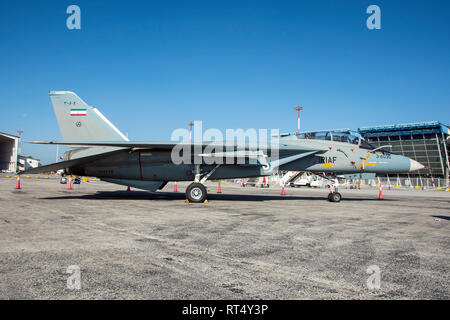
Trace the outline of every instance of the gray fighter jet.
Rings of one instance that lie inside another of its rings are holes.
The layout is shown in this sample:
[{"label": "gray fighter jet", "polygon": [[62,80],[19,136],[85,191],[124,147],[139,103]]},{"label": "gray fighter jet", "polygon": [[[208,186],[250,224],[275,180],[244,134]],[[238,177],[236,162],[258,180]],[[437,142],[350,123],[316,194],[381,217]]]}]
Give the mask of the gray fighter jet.
[{"label": "gray fighter jet", "polygon": [[[255,147],[248,143],[241,145],[221,141],[207,142],[138,142],[130,141],[97,109],[88,105],[74,93],[69,91],[49,91],[50,96],[62,136],[62,142],[46,141],[32,141],[37,144],[58,144],[74,148],[64,154],[63,161],[27,170],[21,173],[38,173],[62,170],[68,175],[91,176],[108,182],[137,188],[154,192],[162,188],[170,181],[192,181],[186,191],[186,198],[191,202],[204,202],[208,194],[204,185],[207,178],[212,180],[249,177],[270,176],[274,170],[304,171],[329,174],[356,173],[364,172],[373,173],[402,173],[422,169],[423,165],[414,160],[372,146],[358,134],[350,131],[327,131],[304,134],[290,134],[273,137],[277,142],[264,147]],[[339,202],[342,196],[337,192],[330,192],[328,199],[333,202]],[[174,155],[178,156],[182,161],[174,161]]]}]

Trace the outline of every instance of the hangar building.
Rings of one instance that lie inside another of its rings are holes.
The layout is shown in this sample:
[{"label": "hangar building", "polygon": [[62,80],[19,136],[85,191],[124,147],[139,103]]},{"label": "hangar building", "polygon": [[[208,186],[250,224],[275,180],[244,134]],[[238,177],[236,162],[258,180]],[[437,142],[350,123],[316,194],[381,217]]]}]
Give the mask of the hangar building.
[{"label": "hangar building", "polygon": [[17,168],[18,158],[18,149],[20,140],[19,136],[9,134],[0,132],[0,172],[16,172]]},{"label": "hangar building", "polygon": [[415,174],[411,174],[411,176],[419,175],[431,177],[436,177],[449,179],[450,167],[449,161],[450,155],[450,127],[436,121],[430,121],[428,122],[422,122],[402,124],[358,128],[359,133],[369,142],[376,147],[391,145],[393,148],[384,148],[394,153],[403,155],[411,158],[423,164],[426,167]]}]

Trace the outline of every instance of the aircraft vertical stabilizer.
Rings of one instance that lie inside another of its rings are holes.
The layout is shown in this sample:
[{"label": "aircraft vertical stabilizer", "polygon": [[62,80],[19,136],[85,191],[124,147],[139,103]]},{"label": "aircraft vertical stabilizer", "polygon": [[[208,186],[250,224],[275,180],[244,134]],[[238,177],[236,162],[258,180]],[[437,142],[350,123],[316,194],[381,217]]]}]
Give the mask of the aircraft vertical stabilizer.
[{"label": "aircraft vertical stabilizer", "polygon": [[63,141],[67,142],[78,141],[128,141],[128,138],[121,133],[102,113],[95,108],[86,104],[83,100],[74,93],[70,91],[50,91],[49,93],[61,133]]}]

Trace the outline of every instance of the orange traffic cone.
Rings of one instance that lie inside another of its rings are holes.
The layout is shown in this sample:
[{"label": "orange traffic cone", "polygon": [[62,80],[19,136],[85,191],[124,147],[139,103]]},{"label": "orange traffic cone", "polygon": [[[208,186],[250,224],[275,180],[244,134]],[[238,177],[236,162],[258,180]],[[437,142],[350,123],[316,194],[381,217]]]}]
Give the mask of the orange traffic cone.
[{"label": "orange traffic cone", "polygon": [[16,185],[16,189],[21,189],[20,182],[20,176],[18,176],[17,179]]},{"label": "orange traffic cone", "polygon": [[175,182],[174,185],[174,192],[177,192],[177,182]]},{"label": "orange traffic cone", "polygon": [[379,192],[379,200],[382,200],[383,199],[382,186],[383,185],[380,185]]},{"label": "orange traffic cone", "polygon": [[283,184],[282,188],[281,195],[285,195],[285,189]]},{"label": "orange traffic cone", "polygon": [[131,191],[130,186],[127,186],[127,190],[125,191]]},{"label": "orange traffic cone", "polygon": [[220,180],[219,180],[217,193],[221,193],[221,184]]},{"label": "orange traffic cone", "polygon": [[72,177],[69,177],[68,182],[68,190],[72,190]]}]

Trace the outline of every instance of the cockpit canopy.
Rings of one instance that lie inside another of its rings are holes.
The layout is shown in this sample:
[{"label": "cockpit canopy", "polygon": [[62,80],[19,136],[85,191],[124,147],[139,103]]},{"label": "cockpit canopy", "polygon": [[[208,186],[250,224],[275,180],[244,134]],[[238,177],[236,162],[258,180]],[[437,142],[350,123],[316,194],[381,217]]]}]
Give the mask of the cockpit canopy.
[{"label": "cockpit canopy", "polygon": [[362,148],[372,150],[376,148],[366,141],[358,132],[349,130],[337,130],[335,131],[321,131],[292,134],[281,135],[280,137],[287,136],[295,135],[299,139],[325,140],[340,142],[349,143],[356,145]]}]

